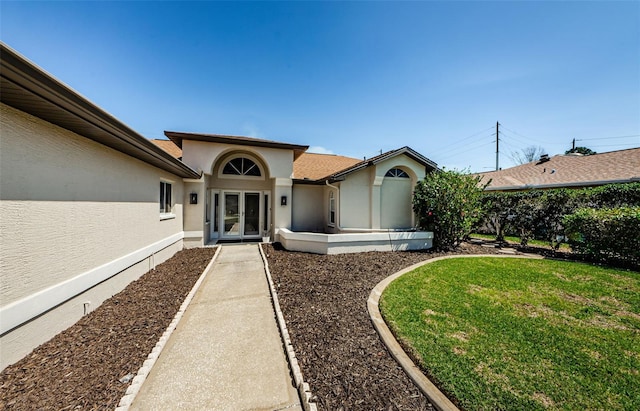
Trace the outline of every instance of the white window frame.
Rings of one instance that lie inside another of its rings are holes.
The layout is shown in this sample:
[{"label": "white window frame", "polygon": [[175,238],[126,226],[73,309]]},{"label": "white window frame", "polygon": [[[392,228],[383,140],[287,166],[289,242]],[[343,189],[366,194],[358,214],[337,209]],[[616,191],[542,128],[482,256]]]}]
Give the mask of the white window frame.
[{"label": "white window frame", "polygon": [[335,199],[335,195],[333,191],[329,191],[329,199],[328,220],[328,225],[331,227],[335,227],[336,221],[336,214]]},{"label": "white window frame", "polygon": [[[160,220],[172,219],[176,217],[173,212],[174,206],[174,197],[173,182],[169,180],[160,179],[159,193],[161,198],[159,198],[160,206]],[[170,189],[167,191],[167,187]],[[167,199],[167,193],[169,194]],[[168,203],[168,209],[166,208]]]},{"label": "white window frame", "polygon": [[[409,174],[404,170],[398,167],[393,167],[386,172],[384,177],[387,178],[403,178],[405,179],[410,178]],[[388,175],[391,174],[393,175]]]},{"label": "white window frame", "polygon": [[[265,180],[265,171],[260,162],[254,157],[245,153],[238,153],[238,154],[225,158],[223,162],[221,162],[217,173],[219,179],[226,179],[261,180]],[[238,158],[245,158],[251,160],[258,168],[260,172],[260,176],[242,175],[228,174],[224,174],[223,171],[226,165],[231,161]]]}]

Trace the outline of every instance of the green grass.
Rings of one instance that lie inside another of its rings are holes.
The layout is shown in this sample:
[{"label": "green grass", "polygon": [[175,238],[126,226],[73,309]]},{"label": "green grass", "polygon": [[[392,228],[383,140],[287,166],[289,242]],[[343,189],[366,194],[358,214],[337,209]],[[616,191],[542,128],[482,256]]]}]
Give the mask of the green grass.
[{"label": "green grass", "polygon": [[[529,239],[528,244],[532,246],[545,247],[550,247],[549,242],[541,240]],[[487,234],[473,233],[469,236],[476,238],[491,240],[495,240],[496,236],[492,234]],[[506,242],[516,244],[520,244],[520,238],[515,236],[505,236],[504,238]],[[570,245],[565,243],[560,244],[560,249],[568,251],[571,249]]]},{"label": "green grass", "polygon": [[466,409],[510,409],[525,410],[548,409],[615,409],[640,410],[640,277],[638,273],[602,268],[580,263],[558,261],[484,257],[448,259],[428,264],[395,280],[382,295],[380,306],[384,317],[398,338],[409,346],[423,369],[444,392]]}]

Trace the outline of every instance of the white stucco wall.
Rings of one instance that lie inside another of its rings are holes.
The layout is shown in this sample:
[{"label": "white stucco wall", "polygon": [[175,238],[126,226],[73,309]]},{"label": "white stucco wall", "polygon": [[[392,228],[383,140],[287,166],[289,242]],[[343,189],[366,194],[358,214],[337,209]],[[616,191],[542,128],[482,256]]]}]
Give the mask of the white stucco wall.
[{"label": "white stucco wall", "polygon": [[325,230],[325,211],[326,207],[324,197],[325,186],[319,185],[313,185],[297,184],[293,186],[292,201],[293,206],[292,219],[292,231],[302,231],[321,232]]},{"label": "white stucco wall", "polygon": [[[154,262],[158,264],[182,247],[183,227],[183,184],[181,178],[3,104],[0,113],[0,271],[2,279],[0,286],[0,305],[2,325],[9,324],[6,313],[23,303],[26,308],[45,300],[33,296],[46,293],[46,302],[51,308],[69,298],[68,291],[93,286],[92,281],[114,270],[112,276],[145,259],[152,253],[159,253]],[[161,221],[159,210],[159,185],[161,180],[172,183],[173,217]],[[47,333],[49,338],[66,327],[70,321],[57,319]],[[2,337],[3,351],[3,368],[8,354],[5,350],[5,343],[10,336],[5,333]],[[126,283],[109,288],[108,293],[114,293]],[[24,335],[23,345],[29,345],[33,340]],[[102,296],[91,302],[94,309]],[[82,311],[67,318],[80,318]],[[168,246],[171,252],[163,252]]]}]

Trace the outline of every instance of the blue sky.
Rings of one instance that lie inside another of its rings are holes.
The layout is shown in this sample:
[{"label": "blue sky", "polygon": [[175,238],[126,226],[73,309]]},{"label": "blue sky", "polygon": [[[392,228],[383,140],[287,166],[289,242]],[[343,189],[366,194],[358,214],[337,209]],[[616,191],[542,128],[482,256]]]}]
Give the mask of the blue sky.
[{"label": "blue sky", "polygon": [[0,36],[5,43],[149,139],[164,138],[164,130],[242,135],[308,145],[313,149],[360,158],[407,145],[447,168],[487,171],[495,167],[495,122],[500,121],[500,167],[513,166],[508,154],[531,145],[541,146],[552,156],[570,148],[572,139],[599,152],[640,146],[640,2],[483,2],[150,2],[1,1]]}]

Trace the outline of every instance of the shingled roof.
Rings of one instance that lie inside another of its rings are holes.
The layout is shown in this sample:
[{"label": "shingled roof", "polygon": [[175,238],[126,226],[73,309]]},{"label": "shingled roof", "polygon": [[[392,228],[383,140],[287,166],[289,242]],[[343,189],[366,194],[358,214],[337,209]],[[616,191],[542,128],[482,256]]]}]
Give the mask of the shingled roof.
[{"label": "shingled roof", "polygon": [[311,153],[304,153],[294,161],[294,178],[302,180],[319,180],[325,177],[350,167],[361,162],[362,160],[354,158],[336,155]]},{"label": "shingled roof", "polygon": [[640,148],[627,149],[585,156],[575,155],[558,155],[548,158],[497,171],[480,173],[476,174],[482,177],[481,183],[491,182],[485,190],[492,191],[509,191],[539,188],[580,187],[596,186],[606,184],[640,181]]},{"label": "shingled roof", "polygon": [[154,139],[152,142],[169,154],[178,159],[182,159],[182,151],[174,142],[170,140],[166,140]]}]

